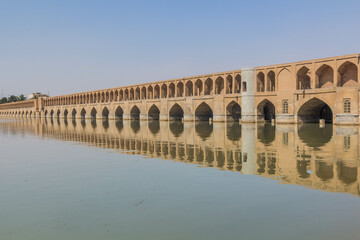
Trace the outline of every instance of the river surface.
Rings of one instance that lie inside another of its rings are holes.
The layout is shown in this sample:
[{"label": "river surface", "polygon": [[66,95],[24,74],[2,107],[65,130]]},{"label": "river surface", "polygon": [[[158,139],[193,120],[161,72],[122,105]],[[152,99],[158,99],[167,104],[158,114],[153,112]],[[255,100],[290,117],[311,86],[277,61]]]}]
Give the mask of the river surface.
[{"label": "river surface", "polygon": [[299,126],[293,125],[202,123],[193,123],[146,121],[83,121],[18,119],[14,120],[0,120],[0,240],[58,240],[157,239],[192,239],[196,240],[229,239],[360,239],[360,188],[359,127],[308,124]]}]

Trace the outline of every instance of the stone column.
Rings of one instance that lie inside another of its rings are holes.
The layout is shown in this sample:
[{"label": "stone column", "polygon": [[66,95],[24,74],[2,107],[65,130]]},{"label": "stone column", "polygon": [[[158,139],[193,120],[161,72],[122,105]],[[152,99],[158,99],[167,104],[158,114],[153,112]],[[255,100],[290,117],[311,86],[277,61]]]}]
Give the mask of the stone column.
[{"label": "stone column", "polygon": [[241,70],[241,75],[242,83],[240,84],[246,83],[246,90],[245,92],[243,88],[241,97],[242,103],[241,109],[242,113],[241,112],[242,118],[242,122],[255,122],[256,120],[255,105],[255,77],[254,73],[255,69],[253,68],[245,68]]}]

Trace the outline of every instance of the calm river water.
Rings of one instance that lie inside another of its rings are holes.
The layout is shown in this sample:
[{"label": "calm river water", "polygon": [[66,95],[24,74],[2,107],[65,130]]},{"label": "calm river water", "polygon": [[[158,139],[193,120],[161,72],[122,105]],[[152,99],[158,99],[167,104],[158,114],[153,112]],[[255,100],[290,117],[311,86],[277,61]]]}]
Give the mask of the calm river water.
[{"label": "calm river water", "polygon": [[245,124],[203,123],[116,121],[18,120],[0,120],[0,239],[33,240],[63,240],[152,239],[156,240],[181,239],[222,239],[360,239],[360,160],[359,155],[360,127],[343,127],[330,125],[320,128],[318,124],[301,126],[293,125]]}]

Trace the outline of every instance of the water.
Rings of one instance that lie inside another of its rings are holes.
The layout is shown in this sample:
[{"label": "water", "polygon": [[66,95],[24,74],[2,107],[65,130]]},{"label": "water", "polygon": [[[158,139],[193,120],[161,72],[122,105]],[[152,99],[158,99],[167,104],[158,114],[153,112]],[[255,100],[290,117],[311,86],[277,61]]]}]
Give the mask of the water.
[{"label": "water", "polygon": [[359,127],[347,127],[327,125],[323,129],[316,125],[279,125],[273,126],[266,124],[200,124],[175,122],[101,121],[28,120],[0,121],[0,166],[0,239],[77,239],[235,239],[359,239],[360,230],[359,149]]}]

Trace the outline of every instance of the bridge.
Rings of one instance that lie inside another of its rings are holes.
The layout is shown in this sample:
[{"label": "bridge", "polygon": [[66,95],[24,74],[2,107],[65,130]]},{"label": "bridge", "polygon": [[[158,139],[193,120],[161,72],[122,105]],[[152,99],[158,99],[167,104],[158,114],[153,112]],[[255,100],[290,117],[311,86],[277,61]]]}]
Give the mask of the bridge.
[{"label": "bridge", "polygon": [[359,99],[359,74],[360,54],[353,54],[344,56],[304,61],[252,68],[245,68],[237,70],[135,85],[44,98],[0,105],[0,116],[7,117],[48,118],[73,118],[155,120],[166,121],[170,120],[222,122],[226,121],[257,122],[274,121],[278,123],[286,123],[321,122],[340,124],[360,124],[359,114],[360,108]]}]

